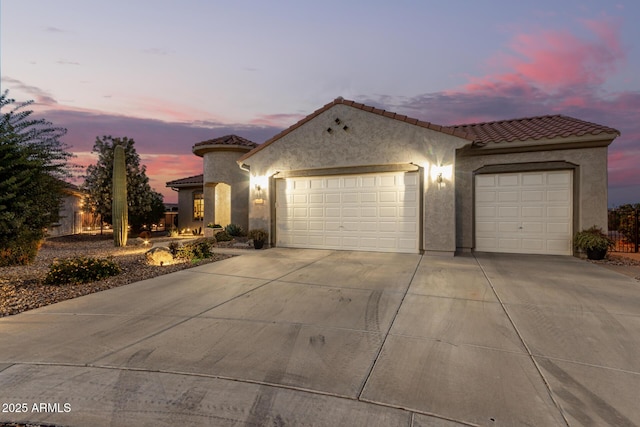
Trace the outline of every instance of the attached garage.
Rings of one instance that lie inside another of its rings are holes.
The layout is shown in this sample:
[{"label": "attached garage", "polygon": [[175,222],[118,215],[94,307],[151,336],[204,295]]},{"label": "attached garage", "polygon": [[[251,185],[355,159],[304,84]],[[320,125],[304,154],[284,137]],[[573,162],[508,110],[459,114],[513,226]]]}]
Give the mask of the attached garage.
[{"label": "attached garage", "polygon": [[336,98],[238,159],[239,167],[249,173],[249,228],[264,228],[268,233],[270,246],[417,253],[444,255],[473,251],[536,254],[572,255],[574,232],[594,226],[607,228],[607,147],[620,134],[616,129],[562,115],[553,115],[451,126],[438,125],[341,98]]},{"label": "attached garage", "polygon": [[572,205],[573,171],[569,170],[514,173],[481,174],[475,176],[475,246],[477,251],[566,255],[572,255]]},{"label": "attached garage", "polygon": [[368,251],[417,253],[419,249],[420,213],[420,184],[418,172],[395,172],[355,175],[343,175],[299,177],[276,180],[276,242],[279,247],[339,249]]}]

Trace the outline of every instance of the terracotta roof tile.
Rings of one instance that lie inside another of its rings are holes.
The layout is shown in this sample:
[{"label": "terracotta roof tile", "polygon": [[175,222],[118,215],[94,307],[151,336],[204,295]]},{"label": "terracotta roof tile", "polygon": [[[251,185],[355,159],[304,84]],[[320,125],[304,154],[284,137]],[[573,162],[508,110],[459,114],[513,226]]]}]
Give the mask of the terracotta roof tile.
[{"label": "terracotta roof tile", "polygon": [[602,135],[608,137],[620,136],[620,132],[612,128],[562,115],[549,115],[543,116],[479,123],[451,126],[447,127],[453,130],[466,132],[474,136],[474,144],[483,145],[494,143],[562,138],[590,135]]},{"label": "terracotta roof tile", "polygon": [[251,141],[242,137],[235,135],[228,135],[204,141],[194,144],[194,146],[211,145],[234,145],[254,148],[259,145]]},{"label": "terracotta roof tile", "polygon": [[166,182],[166,187],[173,187],[193,185],[199,185],[203,184],[203,174],[198,175]]}]

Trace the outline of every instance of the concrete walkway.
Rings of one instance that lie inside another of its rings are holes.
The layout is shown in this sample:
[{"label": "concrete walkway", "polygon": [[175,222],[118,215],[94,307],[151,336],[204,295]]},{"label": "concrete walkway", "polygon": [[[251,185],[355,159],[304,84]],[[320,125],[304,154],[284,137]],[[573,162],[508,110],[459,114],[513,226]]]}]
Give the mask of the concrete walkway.
[{"label": "concrete walkway", "polygon": [[417,255],[307,250],[272,249],[265,251],[245,251],[245,255],[64,302],[0,320],[0,421],[27,421],[72,426],[264,425],[269,426],[431,426],[486,425],[491,426],[640,425],[640,282],[572,257],[481,254],[444,258]]}]

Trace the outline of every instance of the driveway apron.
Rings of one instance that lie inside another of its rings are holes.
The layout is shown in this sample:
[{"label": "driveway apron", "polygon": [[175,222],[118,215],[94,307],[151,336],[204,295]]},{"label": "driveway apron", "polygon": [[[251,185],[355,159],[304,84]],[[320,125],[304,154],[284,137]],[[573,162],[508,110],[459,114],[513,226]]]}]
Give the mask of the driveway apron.
[{"label": "driveway apron", "polygon": [[575,258],[479,254],[453,257],[275,248],[236,257],[0,319],[0,403],[15,404],[0,414],[0,421],[31,421],[73,426],[166,425],[359,425],[374,426],[537,425],[638,425],[640,421],[637,405],[640,387],[640,300],[638,282]]}]

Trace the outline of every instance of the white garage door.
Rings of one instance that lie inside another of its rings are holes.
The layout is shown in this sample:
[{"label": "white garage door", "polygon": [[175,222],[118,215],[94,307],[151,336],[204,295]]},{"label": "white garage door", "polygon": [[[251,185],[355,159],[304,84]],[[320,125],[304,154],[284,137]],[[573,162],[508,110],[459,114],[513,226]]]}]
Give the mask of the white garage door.
[{"label": "white garage door", "polygon": [[357,175],[306,177],[279,179],[276,183],[276,233],[277,245],[284,247],[315,248],[414,253],[419,252],[419,176],[417,172],[399,172]]},{"label": "white garage door", "polygon": [[556,171],[489,174],[476,176],[475,216],[476,250],[491,252],[529,253],[568,255],[572,255],[572,171]]}]

